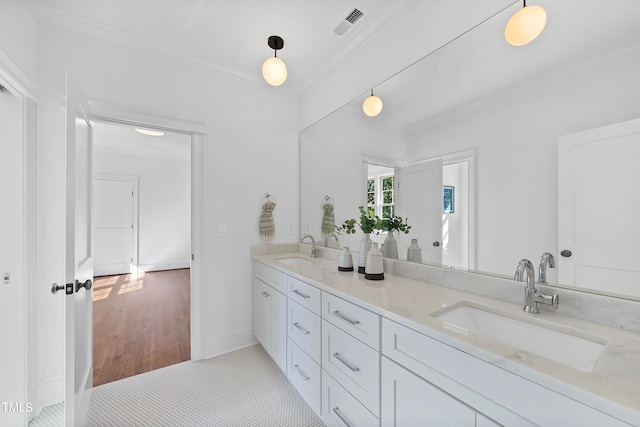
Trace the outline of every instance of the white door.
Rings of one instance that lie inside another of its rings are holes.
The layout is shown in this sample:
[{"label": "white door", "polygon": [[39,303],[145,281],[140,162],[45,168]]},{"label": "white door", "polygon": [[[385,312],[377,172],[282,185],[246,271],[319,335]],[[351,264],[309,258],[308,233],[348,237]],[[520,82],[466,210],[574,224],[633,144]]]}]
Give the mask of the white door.
[{"label": "white door", "polygon": [[640,192],[637,187],[640,182],[640,169],[637,164],[640,157],[640,119],[564,136],[559,138],[559,243],[558,271],[560,283],[596,290],[640,297]]},{"label": "white door", "polygon": [[399,252],[405,253],[410,243],[410,239],[414,238],[418,239],[418,243],[422,250],[422,260],[427,263],[442,264],[442,211],[443,195],[442,191],[443,161],[439,159],[399,168],[396,183],[396,191],[395,198],[396,214],[406,219],[411,228],[409,234],[400,233],[398,237],[398,244]]},{"label": "white door", "polygon": [[100,276],[130,273],[133,262],[133,236],[134,226],[133,217],[134,183],[130,181],[107,179],[93,179],[94,189],[94,222],[93,226],[94,264],[94,276]]},{"label": "white door", "polygon": [[93,273],[91,228],[92,186],[92,127],[88,117],[89,112],[87,104],[74,84],[75,80],[67,74],[66,116],[66,246],[65,267],[67,288],[65,294],[65,426],[84,426],[90,400],[92,387],[92,325],[93,321],[92,288]]}]

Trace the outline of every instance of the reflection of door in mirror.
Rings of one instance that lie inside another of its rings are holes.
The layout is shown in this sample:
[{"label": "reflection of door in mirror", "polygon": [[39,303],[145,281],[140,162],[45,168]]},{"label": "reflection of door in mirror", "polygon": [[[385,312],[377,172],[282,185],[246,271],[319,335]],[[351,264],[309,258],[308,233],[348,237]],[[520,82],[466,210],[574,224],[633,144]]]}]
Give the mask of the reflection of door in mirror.
[{"label": "reflection of door in mirror", "polygon": [[[455,155],[395,168],[395,190],[392,212],[408,220],[411,230],[408,235],[397,235],[400,259],[405,259],[407,250],[412,239],[417,239],[422,251],[423,263],[439,264],[468,269],[474,268],[474,255],[473,186],[474,154],[463,156]],[[369,164],[367,187],[369,191],[368,198],[370,213],[380,216],[390,208],[384,203],[383,180],[394,172],[392,168]],[[446,208],[444,200],[448,200]]]},{"label": "reflection of door in mirror", "polygon": [[640,170],[637,163],[640,158],[640,119],[630,121],[561,137],[559,141],[558,161],[559,169],[559,266],[559,282],[594,290],[640,297],[640,192],[637,187],[640,180]]}]

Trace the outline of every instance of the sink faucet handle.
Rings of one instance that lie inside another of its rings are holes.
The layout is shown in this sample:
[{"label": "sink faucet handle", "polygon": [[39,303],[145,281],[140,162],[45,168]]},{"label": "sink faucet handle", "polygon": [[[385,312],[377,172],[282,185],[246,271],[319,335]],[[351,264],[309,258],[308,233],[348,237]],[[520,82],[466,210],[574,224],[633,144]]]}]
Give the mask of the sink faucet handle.
[{"label": "sink faucet handle", "polygon": [[537,302],[543,303],[543,304],[552,306],[556,309],[558,308],[559,302],[559,296],[556,294],[551,295],[545,294],[537,294],[536,296]]}]

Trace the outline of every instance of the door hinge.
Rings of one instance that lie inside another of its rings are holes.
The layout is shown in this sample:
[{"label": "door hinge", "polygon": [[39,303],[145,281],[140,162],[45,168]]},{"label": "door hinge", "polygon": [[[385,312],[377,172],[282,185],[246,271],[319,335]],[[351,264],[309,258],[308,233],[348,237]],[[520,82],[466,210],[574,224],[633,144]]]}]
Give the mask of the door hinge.
[{"label": "door hinge", "polygon": [[191,257],[192,262],[195,258],[193,253],[191,256]]}]

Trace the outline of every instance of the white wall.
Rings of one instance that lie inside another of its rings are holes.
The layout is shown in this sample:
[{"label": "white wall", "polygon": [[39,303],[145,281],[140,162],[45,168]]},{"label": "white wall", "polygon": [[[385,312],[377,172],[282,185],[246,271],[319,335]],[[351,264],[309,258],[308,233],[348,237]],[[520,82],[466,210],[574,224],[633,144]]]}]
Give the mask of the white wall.
[{"label": "white wall", "polygon": [[[23,422],[26,412],[24,412],[27,399],[25,383],[27,372],[26,347],[26,295],[24,246],[25,230],[25,208],[24,151],[22,125],[22,97],[7,91],[0,93],[0,179],[0,187],[4,205],[0,211],[0,220],[2,241],[0,245],[0,320],[2,326],[2,350],[0,356],[0,425],[18,425]],[[10,283],[4,284],[4,273],[10,273]],[[4,405],[19,405],[23,412]]]},{"label": "white wall", "polygon": [[[557,253],[557,140],[559,136],[640,117],[640,87],[637,83],[637,76],[640,72],[640,54],[636,54],[610,64],[572,75],[564,79],[431,126],[410,135],[411,154],[415,160],[470,149],[477,148],[477,269],[511,275],[520,259],[527,258],[537,262],[543,252]],[[556,281],[556,271],[549,270],[549,282]]]},{"label": "white wall", "polygon": [[[139,224],[139,270],[150,271],[189,267],[191,251],[190,223],[191,207],[190,186],[191,174],[190,161],[175,159],[146,157],[121,153],[94,151],[94,173],[135,176],[139,177],[139,213],[141,217]],[[190,138],[185,135],[185,144],[190,144]]]},{"label": "white wall", "polygon": [[[205,124],[208,130],[203,147],[203,251],[200,255],[203,267],[203,352],[208,357],[253,343],[250,245],[259,243],[258,222],[263,194],[269,192],[277,197],[278,205],[274,213],[277,243],[295,241],[297,236],[287,234],[287,223],[292,222],[298,230],[298,150],[296,101],[282,95],[275,87],[254,87],[103,40],[94,39],[42,23],[39,40],[39,93],[40,97],[38,154],[40,208],[38,250],[39,273],[43,284],[64,280],[64,198],[64,130],[62,124],[61,96],[64,91],[65,68],[72,65],[82,72],[85,95],[90,99],[126,106],[133,110]],[[41,387],[50,381],[53,389],[62,380],[62,299],[55,299],[42,287],[39,300],[43,321],[38,324]],[[227,237],[218,238],[218,224],[227,224]],[[62,396],[58,392],[50,394],[50,400],[61,400]]]}]

